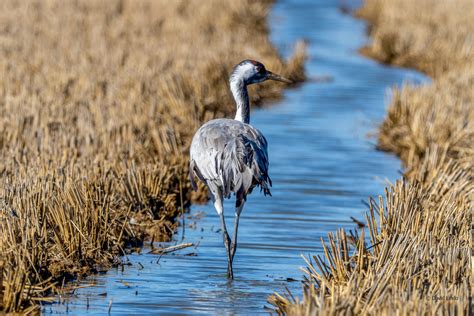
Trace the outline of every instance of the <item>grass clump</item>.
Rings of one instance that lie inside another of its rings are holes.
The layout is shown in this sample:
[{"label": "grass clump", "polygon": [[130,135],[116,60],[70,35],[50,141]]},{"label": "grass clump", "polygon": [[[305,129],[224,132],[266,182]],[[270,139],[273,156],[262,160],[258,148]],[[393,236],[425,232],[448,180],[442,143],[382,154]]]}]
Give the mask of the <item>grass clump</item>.
[{"label": "grass clump", "polygon": [[332,314],[469,314],[472,276],[470,247],[471,237],[474,155],[474,44],[472,33],[474,26],[474,4],[468,0],[447,1],[425,0],[420,1],[400,0],[367,0],[358,14],[371,22],[370,33],[373,40],[371,45],[362,49],[363,53],[386,63],[417,68],[431,76],[434,82],[429,85],[417,87],[407,85],[394,91],[387,117],[381,125],[378,144],[381,149],[394,152],[400,156],[406,168],[405,176],[394,185],[386,189],[385,196],[375,200],[369,200],[370,210],[366,217],[367,227],[359,231],[348,233],[342,230],[330,235],[328,243],[324,247],[324,258],[317,256],[307,259],[306,277],[303,283],[303,300],[296,299],[289,292],[285,295],[276,294],[269,299],[279,313],[295,315]]},{"label": "grass clump", "polygon": [[[139,246],[145,238],[165,241],[176,228],[176,218],[191,199],[204,200],[204,193],[191,196],[187,176],[187,150],[193,133],[205,120],[232,114],[234,105],[227,87],[228,74],[235,64],[245,58],[263,60],[268,67],[297,81],[304,77],[302,49],[290,61],[284,62],[269,42],[266,20],[271,1],[140,1],[114,0],[103,2],[87,0],[65,2],[60,0],[28,1],[5,0],[0,2],[0,108],[0,209],[0,312],[38,311],[38,303],[58,292],[65,280],[103,269],[118,262],[128,246]],[[282,85],[263,85],[253,88],[254,103],[281,95]]]}]

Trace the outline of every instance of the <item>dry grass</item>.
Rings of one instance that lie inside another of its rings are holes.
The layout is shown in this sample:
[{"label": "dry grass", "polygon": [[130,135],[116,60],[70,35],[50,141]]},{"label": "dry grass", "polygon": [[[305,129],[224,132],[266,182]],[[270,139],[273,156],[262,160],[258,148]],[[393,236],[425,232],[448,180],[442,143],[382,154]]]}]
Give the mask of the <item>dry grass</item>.
[{"label": "dry grass", "polygon": [[[0,312],[37,311],[37,302],[58,291],[64,280],[105,268],[117,262],[127,246],[140,245],[145,238],[165,240],[176,227],[175,219],[191,199],[187,179],[187,151],[191,135],[204,120],[231,114],[234,106],[228,91],[227,80],[231,67],[242,59],[251,58],[263,61],[268,67],[297,81],[303,78],[303,54],[300,50],[291,61],[284,63],[269,42],[266,21],[270,1],[256,2],[248,0],[230,1],[127,1],[123,0],[103,1],[83,0],[66,2],[58,0],[32,1],[6,0],[0,2],[0,131]],[[283,86],[273,84],[253,88],[254,102],[279,96]],[[193,198],[202,200],[205,195],[201,193]]]},{"label": "dry grass", "polygon": [[270,302],[278,307],[280,313],[293,315],[334,314],[409,314],[424,315],[454,313],[466,313],[469,305],[470,233],[470,202],[466,196],[473,191],[472,180],[468,172],[454,162],[443,163],[437,151],[429,155],[415,177],[407,181],[400,180],[392,188],[387,188],[384,199],[380,196],[378,201],[370,200],[370,211],[366,218],[367,229],[348,234],[342,230],[329,236],[329,244],[325,245],[325,256],[308,257],[302,302],[288,295],[271,297]]},{"label": "dry grass", "polygon": [[430,75],[434,80],[433,84],[423,87],[404,86],[401,90],[396,89],[394,97],[388,111],[388,116],[381,126],[379,145],[382,149],[396,152],[410,169],[420,164],[428,149],[436,146],[449,151],[447,156],[467,165],[474,163],[474,38],[472,32],[474,25],[474,4],[468,0],[456,0],[438,1],[432,0],[412,1],[368,0],[359,14],[372,23],[371,36],[373,40],[372,45],[363,49],[365,54],[385,62],[403,66],[414,67]]},{"label": "dry grass", "polygon": [[380,127],[379,144],[381,149],[392,151],[399,155],[407,168],[405,178],[386,190],[385,197],[370,201],[370,211],[366,217],[367,229],[349,233],[341,231],[329,236],[329,244],[325,244],[325,257],[308,258],[302,300],[296,299],[290,294],[272,296],[269,301],[276,306],[278,312],[294,315],[337,314],[469,314],[472,276],[471,238],[474,156],[474,40],[472,33],[474,26],[474,4],[468,0],[447,1],[427,0],[366,0],[359,14],[372,23],[370,34],[373,40],[371,46],[364,48],[362,52],[384,62],[417,68],[433,77],[433,84],[421,87],[405,86],[395,92],[387,117]]}]

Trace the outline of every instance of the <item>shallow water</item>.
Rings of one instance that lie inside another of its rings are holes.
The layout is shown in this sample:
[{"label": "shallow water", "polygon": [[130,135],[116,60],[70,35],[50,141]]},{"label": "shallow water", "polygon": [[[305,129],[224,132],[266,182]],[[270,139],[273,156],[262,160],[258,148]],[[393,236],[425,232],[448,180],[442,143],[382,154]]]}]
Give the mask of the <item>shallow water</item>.
[{"label": "shallow water", "polygon": [[[186,230],[177,234],[173,243],[189,242],[198,245],[166,256],[147,254],[149,248],[145,247],[141,253],[128,256],[131,266],[90,277],[83,284],[96,284],[96,286],[77,290],[74,295],[62,299],[62,303],[43,306],[43,313],[96,314],[107,314],[112,300],[111,314],[246,314],[265,313],[264,307],[269,294],[289,288],[300,295],[300,282],[288,282],[287,278],[301,280],[302,274],[298,267],[305,266],[300,254],[321,253],[320,238],[341,227],[351,229],[355,227],[350,217],[362,219],[366,208],[361,201],[383,192],[384,183],[397,179],[401,167],[398,159],[392,155],[376,151],[374,147],[375,140],[366,137],[384,117],[388,88],[404,81],[421,82],[427,79],[413,71],[380,65],[357,54],[357,49],[366,43],[365,24],[341,13],[338,1],[318,0],[285,0],[277,2],[273,8],[270,21],[273,42],[285,57],[291,52],[291,45],[299,38],[307,38],[309,57],[306,66],[310,80],[299,87],[287,91],[283,99],[270,107],[252,111],[251,123],[262,131],[269,141],[270,172],[274,185],[272,190],[273,198],[265,197],[257,190],[250,196],[242,214],[239,229],[239,245],[234,264],[235,281],[229,283],[226,278],[226,257],[219,228],[219,219],[211,204],[193,207],[186,219]],[[233,227],[233,201],[227,201],[226,210],[228,227]],[[331,76],[333,81],[322,83],[310,79],[319,76]]]}]

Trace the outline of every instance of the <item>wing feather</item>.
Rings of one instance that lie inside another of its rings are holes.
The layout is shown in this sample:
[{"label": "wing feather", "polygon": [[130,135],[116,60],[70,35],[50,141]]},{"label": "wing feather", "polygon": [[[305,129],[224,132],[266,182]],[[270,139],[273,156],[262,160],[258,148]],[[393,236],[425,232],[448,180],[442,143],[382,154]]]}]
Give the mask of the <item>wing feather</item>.
[{"label": "wing feather", "polygon": [[194,174],[209,187],[212,193],[219,191],[226,197],[230,197],[232,192],[241,194],[245,197],[256,186],[260,186],[265,195],[270,194],[271,180],[268,174],[269,164],[267,150],[267,141],[261,132],[249,125],[234,120],[220,119],[206,123],[195,135],[191,148],[191,159],[190,168],[191,176]]}]

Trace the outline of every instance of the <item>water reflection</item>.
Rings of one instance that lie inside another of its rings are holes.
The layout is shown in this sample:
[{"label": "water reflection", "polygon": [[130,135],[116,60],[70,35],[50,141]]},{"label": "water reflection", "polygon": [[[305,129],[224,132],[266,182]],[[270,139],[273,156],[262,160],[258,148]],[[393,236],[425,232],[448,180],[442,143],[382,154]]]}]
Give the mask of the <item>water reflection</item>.
[{"label": "water reflection", "polygon": [[[239,245],[234,264],[236,281],[228,282],[226,278],[226,258],[219,227],[219,220],[211,205],[193,207],[191,216],[204,212],[206,216],[197,220],[193,228],[186,228],[184,241],[198,244],[197,248],[190,248],[162,257],[151,254],[135,254],[128,257],[133,266],[88,278],[98,286],[79,290],[63,304],[48,305],[42,310],[46,313],[105,314],[112,299],[112,314],[188,314],[192,313],[231,314],[265,313],[266,297],[276,290],[282,291],[287,287],[299,293],[299,282],[287,282],[287,278],[301,279],[300,266],[305,265],[300,254],[321,253],[320,238],[341,227],[350,228],[356,227],[350,217],[362,219],[365,207],[360,201],[383,191],[383,179],[395,180],[401,165],[395,157],[375,150],[373,144],[366,136],[384,116],[387,87],[409,80],[418,82],[425,79],[415,72],[384,66],[357,55],[356,50],[367,41],[364,32],[364,23],[341,13],[337,1],[317,0],[287,0],[278,2],[273,8],[271,22],[272,40],[285,56],[292,50],[289,44],[302,37],[308,40],[310,57],[307,63],[307,71],[310,77],[331,76],[333,81],[322,83],[311,80],[297,88],[287,92],[283,100],[271,107],[253,112],[251,120],[266,136],[269,142],[270,171],[274,184],[272,198],[266,198],[256,192],[250,197],[242,215],[239,230]],[[227,202],[225,206],[230,221],[233,214],[233,202]],[[175,240],[180,241],[182,236],[178,235]],[[194,222],[192,217],[186,223]]]}]

